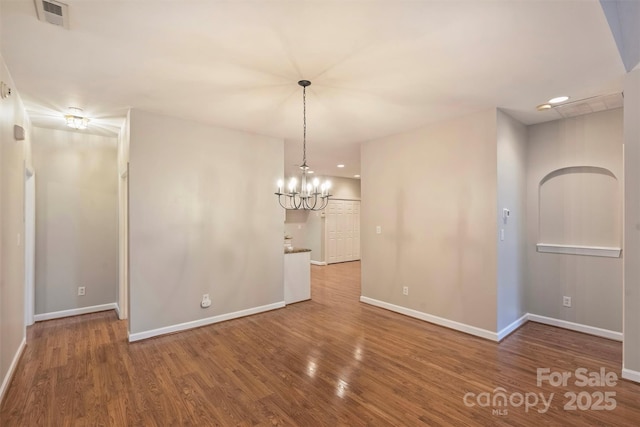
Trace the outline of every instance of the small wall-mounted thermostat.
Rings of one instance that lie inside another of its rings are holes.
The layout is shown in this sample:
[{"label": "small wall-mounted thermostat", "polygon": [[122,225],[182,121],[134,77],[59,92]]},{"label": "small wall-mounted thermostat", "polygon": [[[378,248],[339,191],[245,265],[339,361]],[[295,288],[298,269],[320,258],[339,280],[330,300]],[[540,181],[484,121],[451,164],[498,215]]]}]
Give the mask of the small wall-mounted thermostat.
[{"label": "small wall-mounted thermostat", "polygon": [[503,210],[503,214],[502,216],[505,224],[507,222],[509,215],[510,217],[510,213],[509,209],[504,208]]}]

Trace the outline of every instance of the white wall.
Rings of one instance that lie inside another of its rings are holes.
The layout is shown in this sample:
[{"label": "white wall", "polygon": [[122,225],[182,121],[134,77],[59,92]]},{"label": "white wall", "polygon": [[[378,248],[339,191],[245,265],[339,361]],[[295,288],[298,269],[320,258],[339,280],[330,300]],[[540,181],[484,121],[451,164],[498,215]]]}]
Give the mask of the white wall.
[{"label": "white wall", "polygon": [[625,77],[624,90],[624,144],[625,208],[624,247],[623,251],[625,259],[624,268],[624,323],[623,376],[628,377],[632,374],[635,381],[640,382],[640,261],[640,196],[640,70],[636,70]]},{"label": "white wall", "polygon": [[[117,190],[117,139],[80,132],[33,127],[32,133],[33,147],[33,161],[37,176],[36,191],[36,253],[35,314],[42,314],[114,303],[116,299],[118,273]],[[78,286],[85,286],[85,296],[78,296]]]},{"label": "white wall", "polygon": [[[489,110],[439,123],[418,130],[364,143],[361,150],[362,183],[361,236],[362,260],[362,296],[492,332],[496,331],[497,280],[496,215],[497,197],[496,110]],[[409,286],[409,297],[402,294],[402,286]],[[382,234],[376,234],[376,226],[381,226]]]},{"label": "white wall", "polygon": [[[499,231],[504,229],[504,240],[501,240],[500,231],[496,237],[498,252],[497,283],[497,325],[498,331],[502,330],[525,314],[524,300],[526,260],[525,255],[525,223],[526,207],[525,203],[526,185],[526,152],[527,132],[526,127],[503,112],[498,110],[497,117],[497,198],[497,226]],[[510,215],[506,221],[502,217],[505,208],[510,210]]]},{"label": "white wall", "polygon": [[[536,243],[549,243],[620,247],[621,243],[623,161],[622,156],[623,131],[622,110],[618,109],[528,126],[527,162],[527,278],[526,293],[527,309],[530,313],[618,332],[622,331],[622,258],[607,258],[587,256],[541,253],[536,251]],[[572,297],[572,308],[562,306],[562,296]],[[571,173],[564,173],[564,168],[584,166],[603,169],[570,169]],[[543,179],[559,169],[560,174],[540,185]],[[602,172],[604,168],[617,178]]]},{"label": "white wall", "polygon": [[[130,333],[139,335],[150,331],[283,302],[283,256],[284,212],[273,193],[273,185],[283,171],[283,140],[224,129],[134,109],[130,113],[129,191],[130,273]],[[210,294],[212,305],[205,310],[199,306],[204,293]]]},{"label": "white wall", "polygon": [[[5,65],[4,60],[0,56],[0,80],[12,88],[12,95],[5,99],[0,99],[0,402],[3,397],[16,364],[25,339],[24,306],[24,226],[23,222],[24,208],[24,188],[25,166],[31,167],[30,148],[30,125],[18,92]],[[25,141],[15,141],[14,136],[14,125],[25,127],[26,137]]]}]

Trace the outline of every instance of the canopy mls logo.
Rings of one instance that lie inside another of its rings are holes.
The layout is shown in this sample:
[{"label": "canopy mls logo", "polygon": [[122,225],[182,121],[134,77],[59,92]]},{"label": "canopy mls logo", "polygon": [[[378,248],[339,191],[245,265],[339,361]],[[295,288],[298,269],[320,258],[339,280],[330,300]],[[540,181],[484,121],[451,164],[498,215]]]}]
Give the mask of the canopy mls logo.
[{"label": "canopy mls logo", "polygon": [[538,413],[546,413],[549,409],[555,393],[550,394],[547,399],[544,393],[529,392],[523,393],[519,392],[515,392],[508,394],[506,389],[499,387],[490,392],[484,392],[477,394],[468,391],[463,398],[463,403],[468,407],[491,407],[492,411],[492,415],[498,415],[503,416],[508,415],[508,407],[519,407],[524,406],[526,414],[532,409],[536,409]]},{"label": "canopy mls logo", "polygon": [[[540,387],[546,384],[552,387],[566,387],[570,386],[582,388],[599,388],[598,390],[592,391],[583,390],[578,392],[570,391],[563,393],[564,401],[563,410],[568,411],[605,410],[610,411],[615,409],[617,405],[615,391],[599,389],[606,388],[612,388],[617,385],[618,377],[616,373],[608,371],[603,367],[596,371],[590,371],[586,368],[579,368],[572,372],[568,371],[553,371],[549,368],[538,368],[536,374],[536,386]],[[492,415],[501,416],[507,416],[510,408],[524,407],[525,413],[535,409],[538,413],[544,414],[550,409],[556,393],[549,393],[529,391],[508,393],[504,387],[498,387],[490,392],[483,392],[479,393],[467,392],[463,397],[463,404],[470,408],[474,407],[491,408]]]}]

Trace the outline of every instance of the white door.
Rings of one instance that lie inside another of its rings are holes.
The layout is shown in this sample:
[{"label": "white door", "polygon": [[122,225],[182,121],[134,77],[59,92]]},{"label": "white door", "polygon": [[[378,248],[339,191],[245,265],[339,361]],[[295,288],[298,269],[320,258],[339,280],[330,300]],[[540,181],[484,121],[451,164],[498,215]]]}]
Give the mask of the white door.
[{"label": "white door", "polygon": [[24,265],[25,269],[24,275],[25,285],[25,326],[33,325],[34,321],[35,289],[35,228],[35,173],[26,167],[25,172],[25,188],[24,211],[24,249],[25,261]]},{"label": "white door", "polygon": [[338,200],[331,200],[328,205],[325,211],[325,237],[326,259],[328,264],[342,262],[360,260],[360,201]]}]

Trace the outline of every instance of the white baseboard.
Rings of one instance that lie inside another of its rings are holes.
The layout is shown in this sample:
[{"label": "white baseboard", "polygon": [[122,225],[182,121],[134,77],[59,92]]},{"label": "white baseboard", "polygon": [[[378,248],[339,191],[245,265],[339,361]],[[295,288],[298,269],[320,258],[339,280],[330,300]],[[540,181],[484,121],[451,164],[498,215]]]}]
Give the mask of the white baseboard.
[{"label": "white baseboard", "polygon": [[114,309],[118,318],[120,319],[120,309],[118,304],[116,301]]},{"label": "white baseboard", "polygon": [[[372,305],[432,323],[493,341],[499,342],[511,333],[529,321],[545,324],[592,335],[622,342],[623,340],[623,333],[604,329],[543,316],[527,313],[506,327],[496,333],[491,331],[433,315],[404,307],[362,296],[359,301]],[[630,377],[629,379],[635,378],[636,372],[627,370]],[[640,372],[636,374],[640,376]]]},{"label": "white baseboard", "polygon": [[234,319],[285,307],[285,301],[275,303],[220,315],[197,320],[169,326],[141,332],[133,333],[129,333],[129,342],[137,341],[153,337],[167,334],[186,330]]},{"label": "white baseboard", "polygon": [[590,326],[553,318],[528,313],[528,320],[535,322],[567,329],[588,334],[605,338],[622,342],[623,340],[623,335],[622,333]]},{"label": "white baseboard", "polygon": [[639,383],[640,383],[640,372],[624,368],[622,370],[622,378],[625,379]]},{"label": "white baseboard", "polygon": [[325,262],[311,260],[310,262],[312,265],[325,266],[328,264]]},{"label": "white baseboard", "polygon": [[40,314],[36,314],[34,317],[35,322],[48,320],[66,317],[92,313],[97,312],[116,309],[117,305],[116,303],[109,303],[105,304],[92,306],[66,310],[48,313]]},{"label": "white baseboard", "polygon": [[529,320],[528,318],[529,314],[525,312],[525,314],[501,330],[497,334],[497,341],[501,341],[507,336],[517,329],[523,325]]},{"label": "white baseboard", "polygon": [[428,314],[415,310],[366,297],[362,296],[360,298],[361,302],[382,308],[425,321],[483,338],[494,341],[498,341],[498,334],[494,332],[455,321]]},{"label": "white baseboard", "polygon": [[0,387],[0,405],[4,398],[6,392],[10,384],[16,369],[19,361],[26,346],[26,338],[23,338],[22,342],[21,342],[9,368],[4,378]]}]

